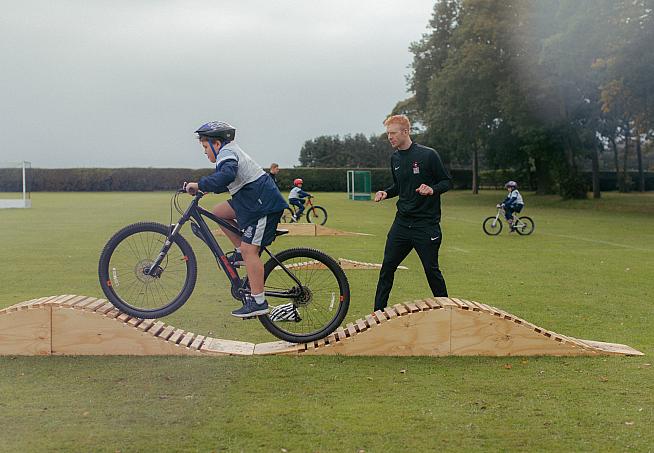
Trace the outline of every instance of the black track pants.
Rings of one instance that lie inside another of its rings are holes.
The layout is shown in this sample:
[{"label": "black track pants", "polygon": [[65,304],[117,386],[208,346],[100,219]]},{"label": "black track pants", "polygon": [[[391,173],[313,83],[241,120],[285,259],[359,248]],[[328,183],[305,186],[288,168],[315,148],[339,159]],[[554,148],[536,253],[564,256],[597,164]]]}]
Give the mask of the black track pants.
[{"label": "black track pants", "polygon": [[442,239],[442,235],[439,223],[425,226],[412,226],[404,225],[395,221],[388,232],[383,261],[376,292],[374,310],[384,309],[387,305],[391,289],[393,285],[395,272],[400,264],[413,249],[415,249],[422,263],[427,280],[434,296],[448,297],[445,281],[438,264],[438,254]]}]

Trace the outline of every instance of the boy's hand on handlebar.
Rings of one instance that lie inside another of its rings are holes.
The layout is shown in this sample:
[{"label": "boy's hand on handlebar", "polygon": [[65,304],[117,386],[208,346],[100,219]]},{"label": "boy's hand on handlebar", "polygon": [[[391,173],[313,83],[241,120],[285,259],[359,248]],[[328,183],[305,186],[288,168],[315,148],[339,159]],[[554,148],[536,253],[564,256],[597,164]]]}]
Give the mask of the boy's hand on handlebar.
[{"label": "boy's hand on handlebar", "polygon": [[190,195],[194,195],[198,193],[199,191],[198,183],[192,182],[190,182],[185,184],[185,188],[186,192],[190,194]]}]

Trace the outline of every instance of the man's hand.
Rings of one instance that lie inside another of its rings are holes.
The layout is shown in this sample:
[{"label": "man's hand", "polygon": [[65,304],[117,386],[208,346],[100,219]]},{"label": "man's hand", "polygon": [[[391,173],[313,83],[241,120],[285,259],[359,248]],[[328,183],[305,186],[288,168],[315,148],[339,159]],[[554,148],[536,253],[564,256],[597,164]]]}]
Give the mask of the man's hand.
[{"label": "man's hand", "polygon": [[421,184],[416,190],[417,193],[424,196],[430,196],[434,194],[434,190],[429,186],[425,184]]},{"label": "man's hand", "polygon": [[188,194],[193,195],[194,195],[199,191],[198,184],[199,183],[192,182],[188,182],[185,187]]},{"label": "man's hand", "polygon": [[380,191],[376,192],[374,200],[375,202],[379,202],[387,198],[387,192],[383,191]]}]

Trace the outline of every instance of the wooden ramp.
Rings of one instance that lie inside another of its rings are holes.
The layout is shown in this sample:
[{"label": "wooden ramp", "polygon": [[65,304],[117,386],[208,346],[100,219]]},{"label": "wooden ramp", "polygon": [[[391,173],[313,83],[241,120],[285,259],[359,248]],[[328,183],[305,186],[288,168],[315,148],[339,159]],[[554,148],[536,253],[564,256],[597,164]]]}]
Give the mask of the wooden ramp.
[{"label": "wooden ramp", "polygon": [[[283,230],[287,230],[290,232],[286,236],[373,236],[370,234],[344,231],[323,226],[307,223],[287,223],[283,224],[279,224],[278,229]],[[218,236],[225,236],[221,229],[214,229],[214,234]]]},{"label": "wooden ramp", "polygon": [[[378,270],[381,269],[382,265],[378,263],[370,263],[351,260],[344,258],[338,258],[338,262],[341,268],[345,270],[354,270],[358,269],[369,270],[374,269]],[[293,269],[301,268],[304,269],[326,269],[326,266],[320,262],[315,260],[290,264],[285,264],[286,268]],[[408,270],[408,267],[400,265],[396,269],[403,270]],[[280,266],[273,269],[277,271],[281,270]]]},{"label": "wooden ramp", "polygon": [[64,295],[34,299],[0,310],[0,355],[258,355],[281,354],[305,355],[412,356],[520,356],[543,355],[569,356],[590,355],[644,355],[630,346],[572,338],[543,329],[488,305],[452,298],[430,298],[397,305],[374,313],[338,329],[325,339],[308,344],[294,344],[281,341],[260,344],[212,338],[175,328],[160,321],[133,318],[118,311],[106,300],[82,296]]}]

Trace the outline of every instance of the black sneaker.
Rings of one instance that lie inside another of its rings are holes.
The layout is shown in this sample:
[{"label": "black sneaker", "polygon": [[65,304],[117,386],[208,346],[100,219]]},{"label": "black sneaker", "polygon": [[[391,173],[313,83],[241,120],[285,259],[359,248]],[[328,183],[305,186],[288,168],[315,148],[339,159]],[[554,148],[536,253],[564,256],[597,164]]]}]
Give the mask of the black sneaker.
[{"label": "black sneaker", "polygon": [[238,268],[246,265],[240,252],[234,251],[232,253],[227,256],[228,260],[233,267]]},{"label": "black sneaker", "polygon": [[269,307],[267,301],[265,301],[261,304],[258,304],[253,297],[248,295],[249,296],[245,296],[245,301],[244,305],[240,308],[236,310],[232,311],[232,315],[236,317],[242,318],[246,318],[264,315],[269,313]]}]

